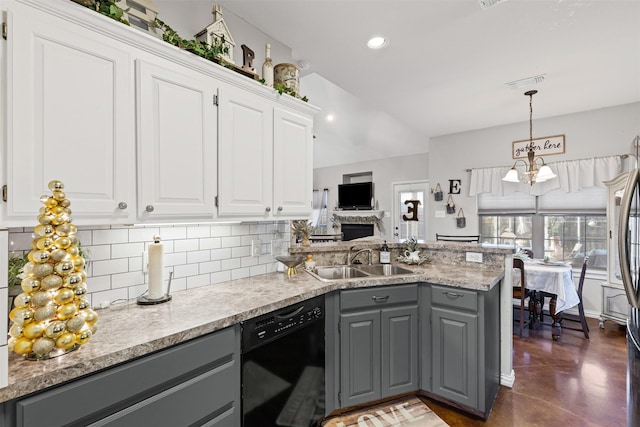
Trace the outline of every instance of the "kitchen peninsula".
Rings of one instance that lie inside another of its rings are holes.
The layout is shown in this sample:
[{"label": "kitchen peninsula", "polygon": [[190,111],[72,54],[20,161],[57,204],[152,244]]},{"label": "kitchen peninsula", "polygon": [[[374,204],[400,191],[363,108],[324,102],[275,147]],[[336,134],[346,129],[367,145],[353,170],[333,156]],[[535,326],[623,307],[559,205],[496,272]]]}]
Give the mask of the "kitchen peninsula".
[{"label": "kitchen peninsula", "polygon": [[[431,262],[418,266],[409,266],[416,274],[408,275],[371,277],[323,282],[298,269],[298,274],[291,276],[275,273],[177,292],[170,303],[153,306],[139,306],[134,303],[118,304],[99,312],[98,332],[89,344],[74,352],[51,360],[35,362],[25,360],[12,353],[9,362],[9,386],[0,390],[0,401],[4,402],[0,418],[7,425],[31,425],[15,421],[18,412],[20,419],[26,419],[28,410],[36,408],[42,396],[80,384],[79,390],[96,376],[105,381],[112,372],[169,352],[206,339],[215,339],[222,334],[232,351],[217,358],[229,366],[230,380],[240,385],[239,364],[239,322],[321,295],[327,298],[327,332],[338,321],[340,306],[331,306],[341,293],[374,289],[390,289],[407,286],[420,291],[420,312],[443,313],[451,309],[446,301],[437,301],[443,294],[436,295],[435,290],[455,290],[479,301],[491,294],[496,305],[500,286],[504,278],[504,258],[509,251],[483,248],[478,245],[429,243],[423,247],[432,257]],[[339,352],[332,337],[327,333],[327,410],[349,405],[337,401],[338,368],[333,361]],[[95,396],[96,408],[87,403],[73,415],[90,421],[93,411],[123,411],[122,397],[110,390],[110,400],[105,396]],[[464,410],[484,416],[488,415],[493,397],[481,394],[473,399],[478,405],[460,404]],[[213,342],[202,348],[194,348],[198,358],[214,358],[220,347]],[[482,252],[486,262],[476,265],[459,261],[466,251]],[[185,372],[178,372],[175,378],[156,386],[163,393],[181,381],[192,381]],[[239,390],[218,415],[238,416]],[[314,245],[314,250],[337,257],[345,243],[338,243],[339,248],[326,244]],[[493,344],[499,343],[499,325],[492,325],[494,330],[486,335]],[[464,307],[465,312],[490,315],[478,302],[476,308]],[[501,357],[492,349],[493,360],[485,360],[483,364],[496,365]],[[430,393],[423,377],[416,385]],[[426,341],[423,333],[420,351],[425,352]],[[492,306],[493,316],[499,319],[497,306]],[[391,244],[391,250],[399,250],[400,244]],[[141,392],[137,400],[151,397]],[[497,368],[496,377],[495,389],[501,373]],[[291,252],[301,252],[302,248],[292,248]],[[186,361],[193,357],[179,354],[175,357],[187,357]],[[101,413],[99,417],[109,417],[110,413]],[[423,315],[421,327],[427,328]],[[431,358],[421,355],[420,360],[424,361]],[[196,362],[204,366],[212,361]],[[129,385],[121,384],[123,392]]]}]

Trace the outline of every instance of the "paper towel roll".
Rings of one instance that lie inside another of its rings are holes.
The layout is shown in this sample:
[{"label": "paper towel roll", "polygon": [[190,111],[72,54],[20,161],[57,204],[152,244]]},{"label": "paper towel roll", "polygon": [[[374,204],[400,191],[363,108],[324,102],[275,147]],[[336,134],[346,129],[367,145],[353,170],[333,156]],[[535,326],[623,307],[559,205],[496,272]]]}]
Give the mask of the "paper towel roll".
[{"label": "paper towel roll", "polygon": [[163,245],[160,241],[160,236],[154,236],[154,243],[151,243],[148,248],[148,299],[158,299],[164,296],[163,271],[164,271],[163,254]]}]

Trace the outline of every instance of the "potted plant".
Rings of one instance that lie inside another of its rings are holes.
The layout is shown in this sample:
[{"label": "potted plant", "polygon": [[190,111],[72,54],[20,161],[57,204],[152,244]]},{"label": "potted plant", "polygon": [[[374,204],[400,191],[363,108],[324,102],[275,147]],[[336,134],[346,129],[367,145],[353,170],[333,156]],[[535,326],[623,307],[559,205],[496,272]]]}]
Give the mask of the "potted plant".
[{"label": "potted plant", "polygon": [[291,222],[292,233],[297,239],[297,241],[301,241],[303,246],[310,246],[309,237],[315,232],[316,228],[312,225],[311,221],[303,220],[295,220]]}]

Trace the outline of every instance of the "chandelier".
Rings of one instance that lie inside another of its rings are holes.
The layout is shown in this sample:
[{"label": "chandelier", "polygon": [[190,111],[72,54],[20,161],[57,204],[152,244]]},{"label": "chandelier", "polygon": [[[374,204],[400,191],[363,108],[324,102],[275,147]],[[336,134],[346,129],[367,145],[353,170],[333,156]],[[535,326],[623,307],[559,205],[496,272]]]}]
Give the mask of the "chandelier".
[{"label": "chandelier", "polygon": [[[504,177],[502,181],[513,182],[520,182],[532,185],[537,182],[543,182],[556,177],[549,166],[545,164],[544,160],[540,157],[535,156],[533,140],[532,125],[532,116],[533,112],[532,105],[532,96],[537,93],[537,90],[531,90],[523,94],[530,97],[529,104],[530,113],[529,124],[529,141],[527,155],[528,163],[522,159],[518,159]],[[516,167],[519,163],[523,164],[525,169],[524,173],[520,176]]]}]

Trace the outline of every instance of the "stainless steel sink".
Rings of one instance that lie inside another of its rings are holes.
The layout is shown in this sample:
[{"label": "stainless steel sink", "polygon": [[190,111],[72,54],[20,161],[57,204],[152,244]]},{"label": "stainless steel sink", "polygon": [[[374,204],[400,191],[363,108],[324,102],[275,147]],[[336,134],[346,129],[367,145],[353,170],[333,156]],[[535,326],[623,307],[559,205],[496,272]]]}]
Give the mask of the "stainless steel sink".
[{"label": "stainless steel sink", "polygon": [[415,272],[411,270],[397,265],[385,264],[379,264],[375,265],[360,265],[356,266],[356,268],[365,272],[372,275],[381,276],[397,275],[410,274],[414,274]]},{"label": "stainless steel sink", "polygon": [[331,266],[324,266],[316,267],[308,273],[320,280],[326,281],[337,280],[341,280],[355,278],[414,274],[415,272],[406,268],[396,265],[378,264],[376,265],[357,265],[347,266],[343,265]]},{"label": "stainless steel sink", "polygon": [[346,266],[329,266],[327,267],[317,267],[310,271],[311,274],[316,276],[319,278],[327,280],[336,280],[353,278],[360,277],[365,277],[370,275],[365,272],[354,267]]}]

